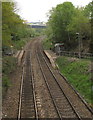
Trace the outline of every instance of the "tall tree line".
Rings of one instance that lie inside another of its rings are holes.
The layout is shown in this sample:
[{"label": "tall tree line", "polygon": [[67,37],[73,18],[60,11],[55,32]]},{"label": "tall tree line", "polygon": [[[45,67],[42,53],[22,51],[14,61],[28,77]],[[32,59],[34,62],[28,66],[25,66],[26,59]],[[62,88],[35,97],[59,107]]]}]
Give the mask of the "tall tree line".
[{"label": "tall tree line", "polygon": [[2,51],[3,55],[2,60],[2,79],[3,93],[6,93],[7,90],[10,85],[12,85],[12,83],[10,79],[10,74],[17,69],[17,60],[16,58],[12,56],[15,50],[16,51],[18,49],[22,49],[23,45],[25,45],[27,39],[23,39],[26,38],[28,38],[32,36],[34,33],[34,32],[30,26],[26,24],[27,23],[23,20],[21,18],[17,13],[17,7],[15,3],[13,2],[2,2]]},{"label": "tall tree line", "polygon": [[[57,5],[54,9],[53,7],[51,11],[50,9],[49,15],[49,19],[47,25],[48,26],[47,30],[46,34],[47,32],[48,39],[52,41],[52,43],[60,43],[58,42],[64,43],[65,48],[66,50],[70,50],[75,48],[77,47],[79,43],[79,38],[81,43],[81,52],[82,51],[84,51],[84,47],[82,47],[83,46],[90,45],[91,41],[91,32],[92,32],[91,29],[91,23],[92,25],[91,21],[93,10],[93,2],[91,2],[87,5],[84,7],[77,7],[77,8],[70,2],[65,2],[62,4]],[[90,49],[89,50],[90,52]]]}]

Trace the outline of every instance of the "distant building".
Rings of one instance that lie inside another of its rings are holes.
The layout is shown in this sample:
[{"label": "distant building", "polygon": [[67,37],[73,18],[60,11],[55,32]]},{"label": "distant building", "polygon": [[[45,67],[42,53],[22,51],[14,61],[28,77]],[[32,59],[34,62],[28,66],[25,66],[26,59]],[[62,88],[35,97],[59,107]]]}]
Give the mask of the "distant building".
[{"label": "distant building", "polygon": [[46,28],[46,23],[44,22],[28,22],[29,25],[33,28]]}]

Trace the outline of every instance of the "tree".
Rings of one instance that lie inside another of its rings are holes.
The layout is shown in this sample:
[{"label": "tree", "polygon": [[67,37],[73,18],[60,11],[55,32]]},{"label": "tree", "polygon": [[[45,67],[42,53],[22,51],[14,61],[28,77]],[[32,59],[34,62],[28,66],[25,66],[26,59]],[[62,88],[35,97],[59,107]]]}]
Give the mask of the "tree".
[{"label": "tree", "polygon": [[[74,47],[78,46],[78,42],[80,41],[78,41],[80,38],[81,46],[82,51],[83,49],[83,45],[84,47],[83,43],[86,44],[88,43],[88,40],[90,40],[91,32],[91,25],[89,19],[89,18],[84,15],[83,10],[82,8],[76,8],[76,13],[73,17],[71,22],[70,23],[67,27],[67,29],[73,36],[71,40],[73,41],[71,43],[73,48],[73,44],[76,43],[75,45],[77,45]],[[79,37],[78,35],[79,39],[76,39],[76,33],[79,33]]]},{"label": "tree", "polygon": [[21,19],[19,15],[14,11],[16,11],[16,7],[14,2],[3,2],[2,5],[2,44],[3,48],[7,46],[10,47],[12,45],[16,46],[15,45],[15,41],[17,41],[21,40],[21,38],[27,37],[31,36],[32,29],[27,27],[29,26],[25,23],[24,24],[24,20]]},{"label": "tree", "polygon": [[57,5],[57,7],[52,9],[49,14],[50,14],[48,24],[48,31],[47,33],[50,39],[52,39],[53,43],[62,42],[64,43],[66,50],[74,49],[74,48],[78,47],[78,40],[76,38],[76,33],[79,33],[79,36],[83,44],[84,43],[85,43],[89,45],[91,34],[91,28],[90,13],[93,13],[91,9],[93,9],[92,4],[93,3],[89,3],[89,5],[88,5],[84,8],[85,7],[81,7],[75,8],[71,2],[65,2],[62,4]]},{"label": "tree", "polygon": [[77,8],[76,10],[76,14],[73,16],[72,20],[68,26],[67,25],[67,30],[68,30],[73,33],[76,34],[74,33],[78,32],[82,35],[86,34],[85,35],[87,34],[89,37],[91,33],[90,30],[90,23],[89,19],[85,16],[84,15],[82,11],[82,10]]},{"label": "tree", "polygon": [[90,20],[91,15],[93,11],[92,12],[93,8],[93,1],[91,2],[87,5],[85,7],[83,13],[84,11],[85,16],[89,18]]},{"label": "tree", "polygon": [[9,25],[10,27],[11,22],[11,18],[13,15],[13,11],[12,13],[13,9],[13,4],[8,2],[6,3],[2,3],[2,39],[3,41],[2,42],[4,46],[12,44],[11,43],[11,31]]},{"label": "tree", "polygon": [[74,7],[72,3],[70,2],[65,2],[62,4],[57,5],[57,7],[52,9],[50,12],[50,18],[49,16],[48,26],[49,26],[51,30],[50,31],[51,33],[50,34],[55,44],[57,42],[62,42],[66,43],[68,39],[68,33],[66,28],[67,26],[70,22],[74,13],[75,8]]},{"label": "tree", "polygon": [[91,12],[91,17],[90,15],[91,19],[91,36],[90,47],[90,51],[93,55],[93,0],[89,5],[89,7],[92,7],[90,8]]}]

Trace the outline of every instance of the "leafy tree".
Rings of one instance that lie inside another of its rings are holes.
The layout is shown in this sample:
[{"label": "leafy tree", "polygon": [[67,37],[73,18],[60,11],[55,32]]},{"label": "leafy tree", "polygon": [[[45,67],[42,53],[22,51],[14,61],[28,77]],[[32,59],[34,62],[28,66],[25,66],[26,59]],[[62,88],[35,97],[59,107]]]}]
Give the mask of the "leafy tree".
[{"label": "leafy tree", "polygon": [[50,35],[52,31],[52,35],[51,36],[55,44],[55,42],[62,42],[66,43],[68,39],[68,33],[66,29],[67,26],[70,22],[74,13],[74,9],[75,9],[72,3],[70,2],[65,2],[62,4],[57,5],[57,6],[55,9],[54,7],[52,11],[49,12],[51,13],[48,24],[49,25],[51,30],[50,31]]},{"label": "leafy tree", "polygon": [[[89,39],[90,39],[91,33],[91,25],[89,19],[89,18],[84,15],[83,10],[82,8],[76,8],[76,13],[73,17],[71,22],[70,23],[67,27],[67,29],[73,36],[71,40],[72,40],[71,44],[72,44],[72,48],[74,44],[73,43],[76,43],[76,47],[78,44],[80,38],[81,46],[82,51],[83,49],[83,43],[86,44],[87,44]],[[76,33],[79,33],[79,37],[78,35],[79,39],[76,39]]]},{"label": "leafy tree", "polygon": [[2,44],[4,49],[6,45],[7,46],[12,46],[10,45],[16,46],[15,44],[16,42],[14,41],[18,41],[22,39],[20,38],[30,37],[32,33],[32,29],[27,26],[29,25],[25,24],[24,20],[22,20],[18,14],[16,12],[16,6],[14,2],[3,2],[2,5],[2,41],[3,39]]},{"label": "leafy tree", "polygon": [[93,0],[91,3],[91,37],[90,48],[90,52],[93,53]]},{"label": "leafy tree", "polygon": [[[3,64],[2,69],[3,67],[2,74],[3,74],[2,79],[3,87],[4,89],[9,87],[10,82],[9,77],[10,72],[14,70],[15,68],[16,70],[16,59],[12,56],[5,56],[5,55],[10,53],[10,55],[13,51],[13,48],[18,49],[22,48],[23,46],[26,42],[26,40],[21,38],[26,38],[32,36],[30,35],[34,34],[31,28],[26,24],[24,22],[16,12],[16,7],[14,2],[2,2],[2,42],[3,58]],[[11,46],[14,46],[12,49]]]},{"label": "leafy tree", "polygon": [[85,35],[83,34],[87,35],[86,34],[90,36],[91,32],[90,31],[90,24],[89,19],[85,16],[84,15],[82,11],[80,10],[82,9],[76,9],[76,13],[73,17],[71,22],[70,23],[67,27],[67,30],[73,32],[75,34],[77,32],[81,34],[81,35]]},{"label": "leafy tree", "polygon": [[92,9],[93,11],[93,2],[90,2],[89,4],[85,6],[84,11],[83,11],[86,17],[87,16],[89,19],[91,16],[92,11],[93,13]]}]

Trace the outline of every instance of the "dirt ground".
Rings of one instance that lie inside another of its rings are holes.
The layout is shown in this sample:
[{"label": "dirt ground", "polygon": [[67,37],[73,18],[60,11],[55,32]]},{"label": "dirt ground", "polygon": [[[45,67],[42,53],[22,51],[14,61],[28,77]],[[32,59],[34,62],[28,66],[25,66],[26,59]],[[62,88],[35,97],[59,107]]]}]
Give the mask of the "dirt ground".
[{"label": "dirt ground", "polygon": [[11,73],[10,77],[11,85],[8,90],[4,98],[3,97],[2,106],[2,117],[5,118],[16,118],[18,112],[18,108],[17,105],[18,107],[19,96],[20,84],[21,80],[22,68],[20,65],[20,67],[16,67],[18,68],[14,71],[16,72]]},{"label": "dirt ground", "polygon": [[31,50],[32,55],[31,53],[32,59],[31,58],[32,64],[32,68],[34,75],[35,92],[36,94],[37,105],[39,118],[57,118],[57,114],[55,110],[54,106],[49,93],[47,88],[43,77],[38,63],[35,51],[36,50],[35,45],[36,47],[35,43],[38,41],[34,41]]}]

